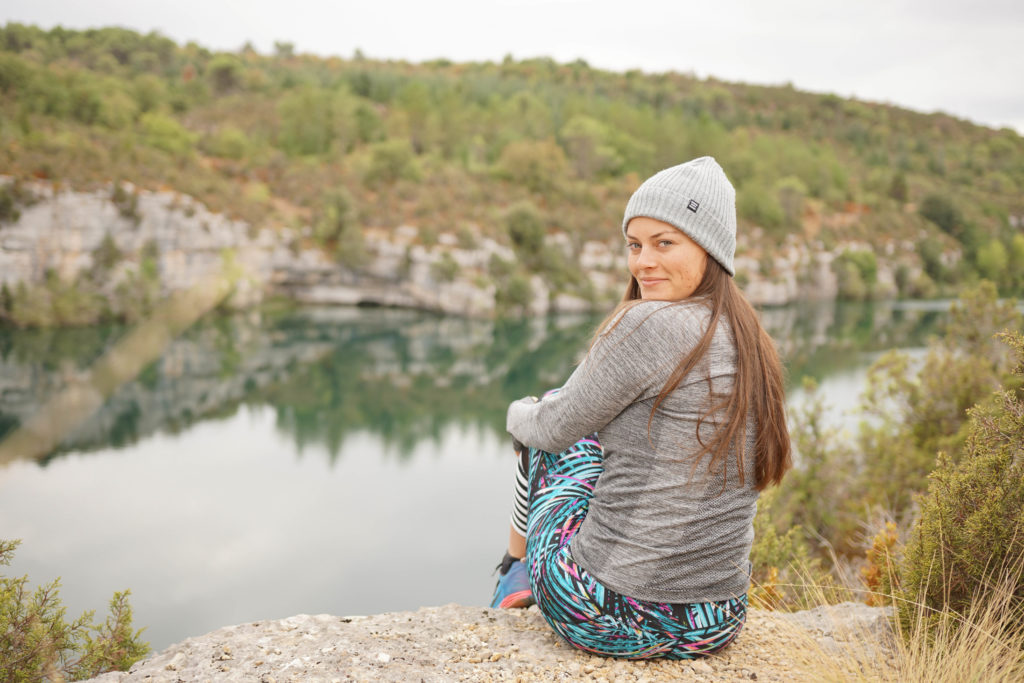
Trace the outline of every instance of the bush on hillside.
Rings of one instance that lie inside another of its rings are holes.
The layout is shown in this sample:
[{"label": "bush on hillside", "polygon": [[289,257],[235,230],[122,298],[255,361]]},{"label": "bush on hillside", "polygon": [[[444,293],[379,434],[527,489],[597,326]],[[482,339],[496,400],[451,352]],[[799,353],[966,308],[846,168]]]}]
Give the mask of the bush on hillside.
[{"label": "bush on hillside", "polygon": [[180,124],[177,120],[161,113],[152,112],[142,115],[139,121],[146,142],[151,146],[179,157],[185,157],[192,153],[198,136],[193,133]]},{"label": "bush on hillside", "polygon": [[552,140],[522,140],[509,143],[502,151],[497,163],[497,175],[524,186],[534,192],[549,193],[560,186],[567,170],[568,163],[562,148]]},{"label": "bush on hillside", "polygon": [[546,232],[540,212],[531,202],[525,200],[512,206],[508,211],[505,217],[506,230],[519,257],[525,264],[531,267],[537,264],[544,248]]},{"label": "bush on hillside", "polygon": [[367,184],[376,187],[383,185],[392,185],[401,179],[414,181],[420,179],[420,173],[413,148],[410,142],[404,139],[390,139],[370,145],[370,161],[364,179]]},{"label": "bush on hillside", "polygon": [[[1012,622],[1018,626],[1024,623],[1024,525],[1024,404],[1017,392],[1008,387],[995,393],[991,400],[971,409],[965,450],[958,463],[941,453],[937,468],[930,477],[928,492],[920,499],[920,517],[913,530],[900,573],[901,586],[897,603],[900,627],[909,634],[922,606],[927,609],[929,627],[967,613],[992,597],[993,589],[1010,574],[1014,596],[1007,608],[1013,612]],[[1024,381],[1024,336],[1015,332],[1000,335],[1015,351],[1019,362],[1013,373],[1017,384]]]},{"label": "bush on hillside", "polygon": [[864,250],[846,250],[833,261],[832,267],[838,279],[838,298],[849,300],[864,300],[871,299],[874,295],[877,282],[877,260],[873,252]]},{"label": "bush on hillside", "polygon": [[957,207],[945,196],[937,194],[930,194],[922,200],[919,210],[920,215],[934,223],[947,234],[957,236],[963,224],[963,216]]},{"label": "bush on hillside", "polygon": [[933,342],[919,367],[906,353],[888,352],[878,359],[869,371],[861,409],[868,420],[862,422],[856,439],[862,465],[852,483],[855,493],[851,499],[863,507],[881,506],[902,523],[913,513],[913,496],[926,490],[928,474],[934,466],[935,453],[943,450],[953,462],[958,462],[964,450],[968,429],[968,410],[1006,382],[1011,364],[1005,346],[996,342],[993,335],[1005,329],[1020,329],[1023,321],[1013,302],[1000,301],[993,285],[984,281],[953,305],[944,337]]}]

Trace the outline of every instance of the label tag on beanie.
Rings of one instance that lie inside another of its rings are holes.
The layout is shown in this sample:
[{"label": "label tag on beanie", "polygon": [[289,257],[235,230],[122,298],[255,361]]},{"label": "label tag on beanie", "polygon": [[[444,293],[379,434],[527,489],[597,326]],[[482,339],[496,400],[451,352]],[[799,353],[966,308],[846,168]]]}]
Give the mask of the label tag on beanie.
[{"label": "label tag on beanie", "polygon": [[699,203],[692,199],[688,202],[687,208],[692,212],[696,213],[699,207]]}]

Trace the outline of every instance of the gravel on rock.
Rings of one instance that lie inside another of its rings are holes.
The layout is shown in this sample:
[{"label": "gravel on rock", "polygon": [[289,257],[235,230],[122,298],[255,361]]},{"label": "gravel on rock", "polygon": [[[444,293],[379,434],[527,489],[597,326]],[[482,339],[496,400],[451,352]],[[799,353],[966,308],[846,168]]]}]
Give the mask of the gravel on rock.
[{"label": "gravel on rock", "polygon": [[104,683],[171,683],[199,681],[258,681],[262,683],[358,681],[545,681],[557,680],[617,681],[744,681],[843,680],[846,676],[892,678],[888,621],[885,610],[850,603],[789,615],[750,609],[745,628],[735,642],[718,655],[695,660],[622,661],[586,654],[563,643],[544,621],[536,606],[521,611],[452,605],[363,617],[304,615],[227,627],[179,643],[123,672],[108,673],[92,680]]}]

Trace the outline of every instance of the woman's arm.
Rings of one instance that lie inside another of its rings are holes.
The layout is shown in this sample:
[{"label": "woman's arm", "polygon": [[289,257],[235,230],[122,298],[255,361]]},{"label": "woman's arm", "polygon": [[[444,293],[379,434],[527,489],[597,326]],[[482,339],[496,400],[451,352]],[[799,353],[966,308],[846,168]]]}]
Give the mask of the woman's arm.
[{"label": "woman's arm", "polygon": [[525,398],[510,404],[507,415],[507,430],[516,439],[527,445],[551,452],[560,452],[582,437],[599,430],[632,403],[660,389],[667,375],[696,340],[692,332],[696,320],[691,307],[669,307],[668,302],[650,302],[633,306],[626,311],[612,331],[601,336],[558,393],[537,402],[532,398]]}]

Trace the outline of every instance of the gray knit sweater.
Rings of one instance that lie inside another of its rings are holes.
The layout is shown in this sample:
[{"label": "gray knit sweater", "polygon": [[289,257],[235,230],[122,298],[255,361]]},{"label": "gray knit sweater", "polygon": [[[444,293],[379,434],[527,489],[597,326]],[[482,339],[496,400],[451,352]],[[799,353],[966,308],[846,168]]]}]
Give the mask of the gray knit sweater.
[{"label": "gray knit sweater", "polygon": [[[697,421],[708,408],[709,382],[715,392],[731,392],[737,355],[728,323],[721,319],[707,355],[660,407],[648,430],[648,420],[654,401],[679,360],[698,342],[710,318],[707,307],[697,301],[671,302],[644,301],[626,310],[615,328],[599,339],[559,392],[539,402],[524,398],[509,405],[507,431],[526,445],[556,453],[565,450],[578,439],[596,431],[604,450],[604,471],[597,483],[587,516],[571,545],[572,558],[606,586],[624,595],[644,600],[679,603],[721,600],[744,594],[749,584],[749,558],[758,493],[754,487],[754,417],[748,418],[744,464],[745,484],[740,484],[734,455],[730,459],[724,490],[722,471],[708,473],[709,456],[705,455],[695,469]],[[706,443],[715,427],[706,420],[700,431]]]}]

